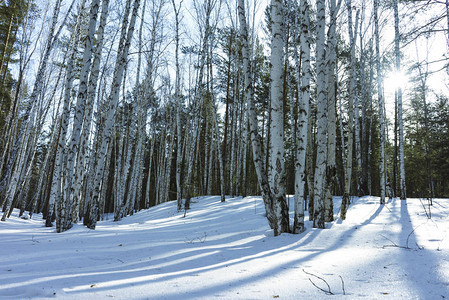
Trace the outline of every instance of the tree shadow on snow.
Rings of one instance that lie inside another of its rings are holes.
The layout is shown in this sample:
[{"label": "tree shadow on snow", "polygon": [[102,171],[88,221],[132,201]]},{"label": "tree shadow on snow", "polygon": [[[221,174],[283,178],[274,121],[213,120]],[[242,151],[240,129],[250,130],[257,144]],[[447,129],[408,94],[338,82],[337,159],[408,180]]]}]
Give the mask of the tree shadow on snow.
[{"label": "tree shadow on snow", "polygon": [[[259,263],[267,262],[276,255],[288,251],[301,251],[322,233],[322,230],[309,228],[303,235],[291,235],[287,234],[277,237],[261,234],[268,231],[268,226],[261,228],[257,218],[263,218],[262,212],[256,217],[256,223],[245,223],[245,215],[252,206],[253,202],[238,206],[239,210],[230,210],[223,214],[221,207],[228,206],[232,207],[232,203],[219,204],[214,202],[207,205],[212,210],[194,211],[189,212],[191,219],[182,224],[167,220],[156,220],[161,217],[153,212],[155,228],[141,228],[128,222],[124,221],[123,226],[136,226],[136,232],[123,231],[123,246],[107,244],[112,229],[106,227],[101,230],[86,234],[86,243],[78,246],[85,252],[73,261],[74,265],[69,275],[66,268],[56,269],[48,268],[48,263],[61,264],[66,257],[74,254],[73,249],[49,249],[49,253],[32,256],[35,260],[28,263],[35,264],[33,270],[42,267],[41,278],[36,279],[36,274],[15,274],[13,287],[5,288],[0,287],[0,295],[9,294],[23,287],[39,289],[43,286],[61,285],[61,279],[66,289],[65,294],[74,296],[80,293],[108,291],[123,288],[130,287],[132,281],[132,287],[147,285],[157,282],[179,279],[188,276],[195,278],[213,270],[228,271],[230,267],[258,260]],[[308,249],[311,253],[299,258],[277,264],[256,274],[250,272],[218,284],[211,285],[195,290],[192,295],[213,295],[227,290],[244,286],[277,275],[294,266],[302,266],[308,261],[326,253],[339,249],[351,240],[351,231],[369,224],[382,212],[383,206],[379,206],[362,224],[356,224],[340,234],[330,246],[317,249]],[[166,237],[175,232],[184,231],[187,237],[189,233],[193,240],[179,239],[170,244],[166,244]],[[179,292],[174,287],[172,291],[165,291],[164,298],[171,299],[179,299]],[[214,228],[221,228],[228,234],[221,237],[220,233],[213,233]],[[137,243],[134,239],[142,235],[143,232],[148,240]],[[229,219],[242,221],[241,228],[231,223]],[[18,258],[13,268],[23,266],[22,260]],[[103,242],[104,247],[99,254],[95,252]],[[146,215],[136,217],[145,223]],[[210,220],[195,223],[195,218]],[[201,237],[202,231],[209,232],[209,236]],[[170,210],[164,210],[164,214],[170,215]],[[75,277],[77,287],[71,282]],[[117,256],[123,261],[118,265]],[[89,244],[88,239],[92,239],[93,243]],[[63,238],[64,234],[57,237]],[[95,284],[94,290],[91,284]],[[196,224],[201,225],[195,228]]]}]

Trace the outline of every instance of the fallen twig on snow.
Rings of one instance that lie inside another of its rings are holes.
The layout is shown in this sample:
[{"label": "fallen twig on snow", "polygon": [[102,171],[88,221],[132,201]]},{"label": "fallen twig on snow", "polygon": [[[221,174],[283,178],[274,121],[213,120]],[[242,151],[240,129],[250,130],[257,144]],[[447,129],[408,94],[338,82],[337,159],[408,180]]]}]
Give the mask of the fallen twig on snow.
[{"label": "fallen twig on snow", "polygon": [[327,295],[334,295],[334,293],[332,292],[330,287],[326,280],[321,277],[318,276],[314,274],[307,272],[303,269],[303,272],[307,274],[315,277],[323,281],[327,286],[328,290],[326,290],[318,286],[309,278],[309,281],[317,288],[322,291]]},{"label": "fallen twig on snow", "polygon": [[337,275],[339,276],[341,280],[342,286],[343,295],[346,295],[345,290],[344,281],[341,275]]},{"label": "fallen twig on snow", "polygon": [[427,198],[427,199],[429,203],[429,207],[428,210],[430,211],[427,211],[427,210],[424,203],[423,202],[421,198],[419,198],[420,201],[422,205],[428,219],[431,219],[431,205],[429,201],[429,198]]},{"label": "fallen twig on snow", "polygon": [[201,243],[204,243],[205,242],[207,237],[207,233],[205,232],[204,231],[204,235],[200,237],[196,237],[192,239],[188,240],[186,240],[186,243],[191,244],[193,244],[197,241]]},{"label": "fallen twig on snow", "polygon": [[[406,244],[406,245],[408,249],[409,240],[410,236],[414,233],[417,228],[424,224],[423,222],[422,224],[421,224],[414,228],[413,229],[408,235],[407,237]],[[420,247],[415,241],[416,246],[417,244],[418,249],[423,249],[423,247]]]},{"label": "fallen twig on snow", "polygon": [[[382,248],[384,249],[388,247],[395,247],[404,249],[409,250],[414,250],[416,251],[417,249],[410,248],[408,245],[408,239],[407,237],[407,242],[406,246],[397,245],[396,243],[395,243],[390,239],[382,235],[381,236],[388,240],[393,244],[391,245],[383,245]],[[424,248],[415,243],[418,249],[418,250],[422,250]],[[413,231],[408,235],[410,236],[413,232]]]}]

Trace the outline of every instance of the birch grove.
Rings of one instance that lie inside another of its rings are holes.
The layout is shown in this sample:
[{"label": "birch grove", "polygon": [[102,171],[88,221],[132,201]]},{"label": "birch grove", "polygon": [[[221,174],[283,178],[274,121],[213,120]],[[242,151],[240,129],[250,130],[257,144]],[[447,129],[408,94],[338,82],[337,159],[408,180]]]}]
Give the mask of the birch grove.
[{"label": "birch grove", "polygon": [[[268,224],[276,236],[285,233],[301,234],[308,226],[323,229],[336,218],[345,219],[352,196],[376,195],[383,205],[391,195],[388,190],[398,174],[401,200],[417,194],[445,192],[444,183],[431,169],[446,164],[434,155],[444,138],[435,136],[444,122],[436,123],[444,110],[437,111],[431,97],[443,102],[444,96],[429,92],[429,58],[414,62],[406,49],[422,40],[424,34],[441,36],[432,26],[447,26],[447,17],[428,19],[425,26],[404,23],[400,16],[414,16],[418,8],[437,7],[447,11],[447,3],[415,3],[356,0],[303,0],[297,1],[273,0],[265,6],[256,1],[182,0],[92,0],[50,1],[48,7],[31,0],[27,0],[25,8],[18,14],[16,4],[0,3],[10,15],[0,16],[0,131],[0,201],[3,221],[7,221],[14,208],[34,219],[41,214],[47,227],[55,226],[57,233],[69,230],[77,221],[94,230],[99,221],[110,217],[117,221],[142,209],[176,199],[178,213],[186,217],[195,208],[196,196],[220,195],[220,202],[234,201],[236,197],[262,195]],[[425,184],[411,171],[420,151],[418,138],[421,128],[425,128],[425,163],[427,170]],[[400,72],[415,76],[408,86],[395,87],[395,98],[390,95],[387,77]],[[393,115],[397,115],[397,130],[391,128]],[[397,113],[391,110],[392,98],[397,102]],[[406,107],[413,107],[416,112],[410,113]],[[341,198],[341,213],[336,214]],[[395,32],[388,38],[387,31]]]}]

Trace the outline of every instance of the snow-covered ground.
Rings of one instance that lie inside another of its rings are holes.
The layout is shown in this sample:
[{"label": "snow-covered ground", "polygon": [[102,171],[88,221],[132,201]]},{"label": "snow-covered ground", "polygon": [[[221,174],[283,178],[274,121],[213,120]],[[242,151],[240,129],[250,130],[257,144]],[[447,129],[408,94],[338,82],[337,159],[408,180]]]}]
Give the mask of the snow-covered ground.
[{"label": "snow-covered ground", "polygon": [[[57,235],[54,228],[45,228],[39,215],[28,221],[18,217],[17,211],[5,222],[0,222],[0,298],[13,299],[40,298],[75,299],[269,299],[322,299],[332,292],[337,298],[398,299],[449,299],[449,199],[435,199],[431,208],[431,220],[426,216],[427,202],[417,199],[391,200],[384,206],[380,206],[377,197],[354,198],[344,222],[337,218],[325,230],[313,229],[308,221],[306,232],[300,235],[284,234],[276,238],[268,227],[260,197],[230,198],[222,204],[219,197],[195,198],[185,218],[183,212],[176,212],[176,202],[169,202],[126,218],[119,222],[101,221],[94,231],[77,224],[69,231]],[[335,214],[337,217],[341,199],[335,197]]]}]

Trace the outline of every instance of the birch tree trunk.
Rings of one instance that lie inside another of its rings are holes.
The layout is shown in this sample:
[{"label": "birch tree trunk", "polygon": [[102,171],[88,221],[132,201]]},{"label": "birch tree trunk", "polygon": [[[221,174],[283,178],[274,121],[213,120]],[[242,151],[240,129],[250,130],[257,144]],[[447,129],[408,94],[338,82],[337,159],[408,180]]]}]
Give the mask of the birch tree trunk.
[{"label": "birch tree trunk", "polygon": [[89,78],[86,99],[86,103],[83,124],[80,139],[79,157],[76,165],[75,176],[75,181],[73,185],[73,193],[75,197],[73,215],[73,222],[77,223],[79,217],[80,203],[85,195],[82,194],[82,187],[83,183],[87,178],[87,166],[91,152],[89,149],[89,136],[91,132],[92,116],[96,97],[95,95],[97,88],[100,70],[101,53],[103,48],[104,31],[109,10],[109,0],[103,0],[102,3],[100,21],[97,32],[96,45],[93,57],[92,66]]},{"label": "birch tree trunk", "polygon": [[72,227],[66,223],[67,213],[67,207],[68,203],[65,199],[64,190],[61,190],[63,183],[64,158],[67,153],[66,147],[66,135],[68,130],[68,126],[70,114],[70,106],[73,83],[75,74],[74,73],[76,57],[76,51],[79,45],[80,40],[80,36],[79,32],[81,23],[81,17],[85,2],[84,0],[81,4],[78,14],[74,31],[71,38],[69,51],[70,55],[67,68],[66,76],[66,80],[64,88],[64,100],[62,117],[61,122],[61,130],[54,170],[54,174],[52,182],[52,188],[49,205],[49,213],[47,214],[46,225],[47,227],[51,226],[52,210],[54,205],[57,205],[56,222],[56,229],[58,233],[64,231]]},{"label": "birch tree trunk", "polygon": [[[371,165],[372,143],[372,134],[373,112],[373,100],[371,94],[369,97],[369,109],[370,113],[368,129],[368,135],[367,166],[368,170],[367,171],[367,179],[368,195],[372,195],[371,169]],[[372,42],[370,44],[370,57],[369,86],[369,90],[372,90],[373,85],[374,71],[373,49]]]},{"label": "birch tree trunk", "polygon": [[305,171],[306,159],[306,152],[308,140],[308,128],[309,112],[310,90],[311,71],[310,62],[310,37],[309,26],[310,22],[309,15],[309,4],[307,0],[301,0],[299,9],[300,29],[299,35],[300,41],[300,57],[296,57],[297,63],[297,68],[298,96],[299,100],[298,107],[298,118],[296,130],[296,150],[295,173],[295,203],[294,216],[293,233],[299,234],[305,230],[304,223],[304,219],[305,199],[304,201],[306,173]]},{"label": "birch tree trunk", "polygon": [[271,188],[274,203],[273,207],[277,222],[276,227],[280,229],[281,233],[289,231],[289,224],[288,209],[285,192],[285,184],[286,178],[284,162],[284,134],[283,89],[283,77],[284,73],[283,66],[284,51],[283,32],[283,12],[284,8],[282,0],[271,0],[271,21],[272,34],[271,45],[271,70],[270,74],[271,80],[270,92],[271,98],[271,163],[270,167],[271,171]]},{"label": "birch tree trunk", "polygon": [[359,35],[360,53],[360,65],[359,72],[360,76],[361,96],[361,109],[362,107],[361,116],[361,168],[360,181],[361,191],[364,195],[368,192],[367,185],[367,177],[369,166],[367,162],[368,158],[368,135],[367,117],[368,105],[368,99],[371,95],[372,91],[370,88],[369,82],[366,79],[366,52],[364,48],[363,39],[364,36],[363,31],[363,21],[365,17],[365,2],[362,2],[362,10],[361,15]]},{"label": "birch tree trunk", "polygon": [[78,155],[78,150],[80,142],[80,138],[84,115],[87,95],[87,84],[89,72],[91,68],[91,61],[93,46],[93,40],[96,27],[100,1],[98,0],[92,0],[90,8],[88,29],[84,44],[84,52],[82,60],[82,65],[80,75],[80,81],[74,117],[72,126],[70,143],[69,143],[67,151],[67,161],[65,171],[66,174],[64,188],[66,198],[61,201],[66,201],[67,208],[66,215],[64,218],[65,221],[61,230],[64,231],[71,227],[73,206],[78,207],[79,200],[79,191],[81,184],[81,177],[82,175],[76,172],[75,163],[76,162],[78,166],[84,164],[81,160],[81,155]]},{"label": "birch tree trunk", "polygon": [[312,112],[311,104],[309,100],[309,108],[307,132],[307,137],[306,160],[306,170],[308,189],[308,203],[309,217],[309,221],[313,221],[314,201],[314,143],[314,127],[313,125],[315,120],[314,115]]},{"label": "birch tree trunk", "polygon": [[177,208],[179,212],[182,208],[181,170],[182,160],[182,152],[181,148],[182,143],[181,139],[182,133],[180,112],[182,104],[182,101],[180,93],[180,77],[179,54],[179,22],[180,24],[179,16],[182,3],[182,0],[180,2],[178,8],[176,5],[175,0],[172,0],[173,7],[175,15],[175,66],[176,70],[175,89],[176,114],[177,132],[177,147],[176,170],[176,176],[177,198]]},{"label": "birch tree trunk", "polygon": [[[400,86],[397,89],[397,92],[398,119],[399,131],[399,165],[400,171],[400,198],[404,201],[406,198],[406,188],[405,173],[404,150],[404,137],[402,99],[402,90]],[[396,72],[401,72],[400,49],[399,18],[398,7],[398,0],[393,0],[394,13],[395,25],[395,62]]]},{"label": "birch tree trunk", "polygon": [[140,0],[134,0],[133,9],[128,29],[128,14],[131,4],[131,0],[128,0],[126,6],[124,18],[122,25],[122,29],[117,59],[114,71],[112,89],[108,101],[108,105],[105,114],[105,121],[101,145],[99,153],[99,157],[95,172],[94,188],[93,192],[91,210],[89,214],[89,219],[86,226],[91,229],[95,229],[98,215],[99,203],[100,184],[104,169],[104,165],[107,149],[111,138],[113,122],[119,96],[119,91],[123,76],[125,66],[127,62],[127,59],[137,17]]},{"label": "birch tree trunk", "polygon": [[154,139],[155,139],[155,135],[154,134],[152,139],[150,136],[150,148],[149,159],[148,174],[146,186],[145,201],[145,208],[149,208],[150,206],[150,197],[149,199],[150,193],[150,187],[151,177],[152,165],[155,142]]},{"label": "birch tree trunk", "polygon": [[244,91],[245,95],[245,100],[248,107],[247,113],[249,119],[251,140],[253,151],[253,158],[259,186],[262,192],[265,207],[268,221],[270,226],[274,231],[274,235],[276,236],[284,232],[288,232],[288,222],[282,222],[283,226],[279,229],[278,224],[277,216],[274,209],[274,200],[268,180],[267,174],[263,165],[263,160],[261,148],[260,137],[258,134],[258,128],[255,104],[254,103],[254,92],[252,82],[252,74],[249,59],[248,36],[248,31],[246,21],[244,1],[240,0],[238,2],[238,11],[240,27],[242,47],[243,66],[245,87]]},{"label": "birch tree trunk", "polygon": [[353,147],[354,137],[354,133],[353,129],[354,125],[354,99],[357,97],[356,92],[356,75],[355,38],[357,35],[359,12],[357,9],[355,24],[355,32],[353,31],[352,14],[352,7],[351,0],[346,0],[348,15],[348,28],[351,48],[350,59],[351,74],[349,76],[349,88],[348,86],[349,93],[348,97],[349,101],[349,105],[348,112],[349,110],[348,131],[347,156],[346,161],[345,184],[345,189],[342,201],[340,216],[341,220],[345,220],[347,209],[350,203],[350,197],[352,173]]},{"label": "birch tree trunk", "polygon": [[313,223],[313,228],[325,228],[324,209],[325,187],[326,156],[327,148],[327,109],[326,86],[326,69],[325,46],[325,0],[316,0],[317,10],[317,25],[316,50],[317,72],[317,140],[317,145],[316,164],[314,178],[314,200]]},{"label": "birch tree trunk", "polygon": [[385,184],[386,176],[385,168],[386,152],[385,120],[384,113],[385,109],[384,108],[383,87],[380,60],[379,37],[378,10],[379,0],[374,0],[374,13],[375,37],[376,59],[377,82],[378,92],[378,100],[379,106],[378,111],[379,115],[380,131],[381,146],[380,155],[380,204],[385,204],[385,190],[386,182]]},{"label": "birch tree trunk", "polygon": [[[46,227],[52,227],[52,216],[54,212],[54,208],[56,200],[60,198],[61,190],[61,183],[62,169],[63,155],[66,138],[67,131],[70,112],[69,108],[70,102],[70,98],[67,94],[71,91],[66,89],[71,87],[66,83],[66,88],[63,105],[62,111],[62,115],[60,121],[60,130],[57,147],[55,160],[54,164],[53,173],[51,184],[50,196],[46,221]],[[70,68],[71,64],[69,64],[66,76],[67,77],[66,81],[70,81],[69,77],[71,72]]]},{"label": "birch tree trunk", "polygon": [[235,150],[236,143],[236,139],[237,133],[236,135],[237,127],[237,113],[238,109],[237,105],[238,99],[238,87],[236,86],[234,97],[234,100],[232,106],[232,113],[233,115],[231,119],[231,153],[230,176],[230,195],[233,199],[235,190],[236,180],[235,175],[234,173],[236,161],[236,148]]},{"label": "birch tree trunk", "polygon": [[[326,222],[330,222],[334,220],[333,213],[333,194],[335,193],[336,185],[336,174],[337,170],[336,161],[336,37],[336,27],[337,15],[339,8],[336,4],[336,0],[330,0],[330,21],[328,34],[327,53],[328,80],[327,89],[328,130],[327,147],[327,156],[325,196],[324,205],[325,209],[324,216]],[[339,0],[339,5],[342,3]]]},{"label": "birch tree trunk", "polygon": [[247,111],[246,104],[243,100],[242,106],[243,122],[243,130],[242,151],[242,168],[241,175],[242,173],[241,188],[241,193],[242,197],[246,197],[247,193],[247,153],[248,145],[247,147],[248,135],[248,120],[246,112]]}]

